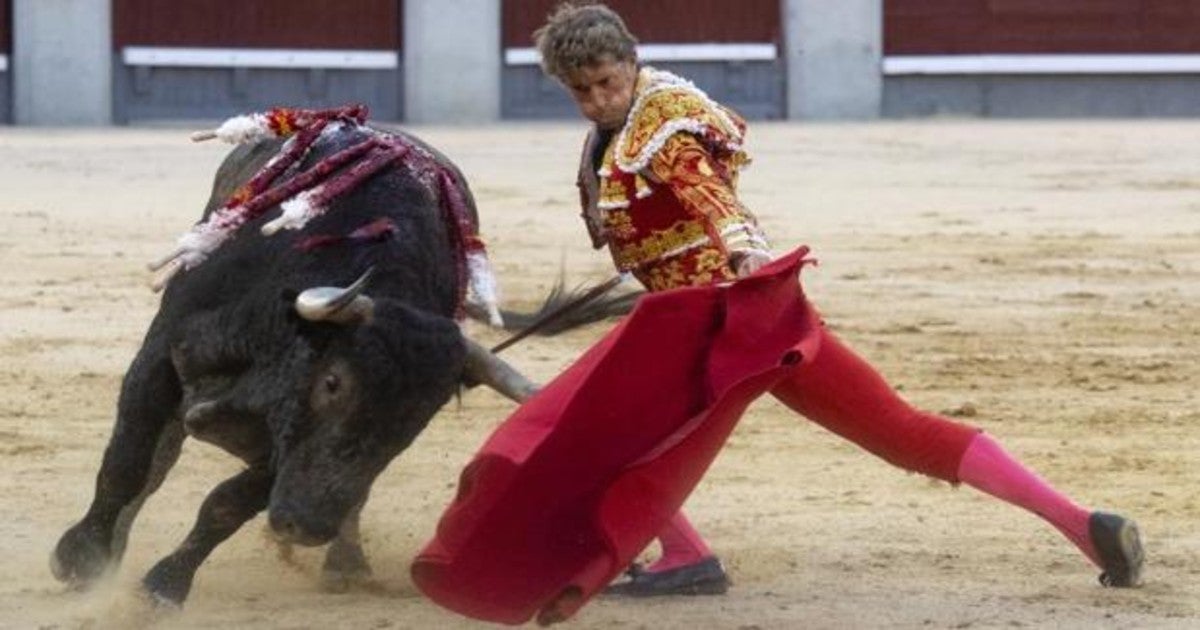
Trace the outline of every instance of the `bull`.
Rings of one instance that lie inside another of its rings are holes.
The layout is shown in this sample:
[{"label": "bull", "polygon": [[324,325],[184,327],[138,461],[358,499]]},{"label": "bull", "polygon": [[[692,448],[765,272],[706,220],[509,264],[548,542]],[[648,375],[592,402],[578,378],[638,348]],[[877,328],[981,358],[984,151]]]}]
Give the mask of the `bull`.
[{"label": "bull", "polygon": [[[262,236],[273,209],[250,221],[202,263],[172,279],[120,389],[115,425],[97,474],[94,498],[84,516],[61,536],[50,561],[57,579],[79,587],[90,584],[120,562],[134,517],[177,459],[186,435],[214,444],[245,461],[245,469],[217,485],[206,498],[186,539],[145,574],[142,585],[159,602],[183,604],[199,566],[215,547],[261,511],[268,510],[270,528],[284,541],[307,545],[328,544],[322,576],[335,585],[370,573],[357,536],[358,516],[375,478],[418,434],[465,382],[489,384],[517,401],[531,393],[533,384],[462,333],[454,318],[463,289],[453,224],[443,211],[446,191],[430,185],[427,174],[400,164],[378,173],[334,200],[328,211],[297,230]],[[236,147],[219,167],[204,219],[280,153],[281,140],[269,139]],[[354,123],[326,128],[297,166],[300,171],[382,132]],[[449,173],[454,190],[469,207],[467,221],[477,227],[475,206],[462,174],[444,157],[408,134],[385,132],[387,137],[418,148]],[[370,239],[343,238],[383,220],[388,227]],[[314,239],[327,243],[314,249],[299,246]],[[298,176],[294,168],[281,179]]]}]

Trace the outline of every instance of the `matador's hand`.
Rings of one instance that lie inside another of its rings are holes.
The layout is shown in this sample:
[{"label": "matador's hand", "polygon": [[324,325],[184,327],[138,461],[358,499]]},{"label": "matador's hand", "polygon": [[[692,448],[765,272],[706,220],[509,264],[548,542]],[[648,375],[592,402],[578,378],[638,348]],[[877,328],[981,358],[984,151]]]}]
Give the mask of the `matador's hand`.
[{"label": "matador's hand", "polygon": [[737,277],[742,278],[751,275],[770,262],[772,258],[768,253],[755,250],[747,250],[734,252],[730,255],[730,262],[733,267]]}]

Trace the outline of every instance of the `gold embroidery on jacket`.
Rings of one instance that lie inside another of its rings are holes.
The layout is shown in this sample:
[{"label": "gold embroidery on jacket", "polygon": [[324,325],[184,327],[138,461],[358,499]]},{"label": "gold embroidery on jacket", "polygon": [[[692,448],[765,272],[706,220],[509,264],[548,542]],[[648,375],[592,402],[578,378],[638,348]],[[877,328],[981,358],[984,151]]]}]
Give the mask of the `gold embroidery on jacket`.
[{"label": "gold embroidery on jacket", "polygon": [[[598,205],[605,210],[602,230],[617,268],[632,271],[652,291],[731,280],[737,276],[729,264],[729,252],[766,246],[752,216],[735,195],[738,170],[749,161],[741,146],[745,125],[736,114],[709,100],[701,91],[664,72],[644,71],[639,77],[634,110],[624,129],[605,148],[599,169],[586,160],[583,167],[596,176]],[[674,222],[664,229],[650,228],[664,220]]]},{"label": "gold embroidery on jacket", "polygon": [[653,266],[646,275],[648,290],[655,291],[669,289],[685,285],[685,277],[683,264],[678,259]]},{"label": "gold embroidery on jacket", "polygon": [[[694,215],[714,219],[742,215],[754,221],[735,195],[735,184],[721,176],[725,174],[736,175],[737,161],[731,159],[714,163],[714,159],[693,136],[678,132],[665,143],[663,149],[652,158],[649,167],[656,178],[666,183],[684,206]],[[715,169],[721,169],[721,175]]]},{"label": "gold embroidery on jacket", "polygon": [[632,218],[627,210],[621,209],[611,209],[605,220],[605,229],[608,234],[619,239],[628,239],[638,234],[633,224]]},{"label": "gold embroidery on jacket", "polygon": [[598,206],[605,209],[627,207],[629,204],[629,194],[627,189],[623,182],[613,178],[606,177],[600,179],[600,198]]},{"label": "gold embroidery on jacket", "polygon": [[652,231],[634,243],[615,245],[614,256],[622,268],[627,269],[632,268],[642,263],[661,258],[667,254],[687,247],[702,243],[708,237],[702,224],[692,220],[679,220],[667,229]]},{"label": "gold embroidery on jacket", "polygon": [[635,89],[634,115],[616,139],[616,164],[625,172],[635,172],[644,168],[652,156],[659,151],[663,142],[676,132],[683,131],[703,136],[729,153],[740,152],[745,130],[744,120],[731,110],[713,101],[692,83],[668,72],[645,67],[639,73]]}]

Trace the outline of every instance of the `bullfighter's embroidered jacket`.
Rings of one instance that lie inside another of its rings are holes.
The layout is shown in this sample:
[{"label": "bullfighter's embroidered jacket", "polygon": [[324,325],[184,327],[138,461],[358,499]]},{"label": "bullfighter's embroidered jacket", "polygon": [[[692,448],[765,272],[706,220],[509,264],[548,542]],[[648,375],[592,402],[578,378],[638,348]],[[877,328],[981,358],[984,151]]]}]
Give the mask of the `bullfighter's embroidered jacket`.
[{"label": "bullfighter's embroidered jacket", "polygon": [[716,283],[736,279],[729,257],[750,250],[768,251],[768,245],[752,214],[744,208],[736,196],[737,172],[750,161],[742,148],[746,122],[733,111],[717,103],[689,81],[667,72],[644,66],[639,72],[632,107],[622,130],[607,134],[594,128],[585,142],[578,181],[584,218],[596,249],[607,245],[617,268],[632,273],[651,291]]}]

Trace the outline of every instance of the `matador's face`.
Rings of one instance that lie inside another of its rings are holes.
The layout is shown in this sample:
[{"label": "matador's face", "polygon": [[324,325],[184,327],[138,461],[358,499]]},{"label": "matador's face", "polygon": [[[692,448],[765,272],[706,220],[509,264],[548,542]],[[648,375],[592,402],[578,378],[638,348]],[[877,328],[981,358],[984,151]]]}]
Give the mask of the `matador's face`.
[{"label": "matador's face", "polygon": [[584,117],[593,122],[601,129],[617,129],[623,126],[627,115],[632,105],[637,77],[637,67],[633,60],[617,61],[607,59],[600,62],[582,67],[562,81]]}]

